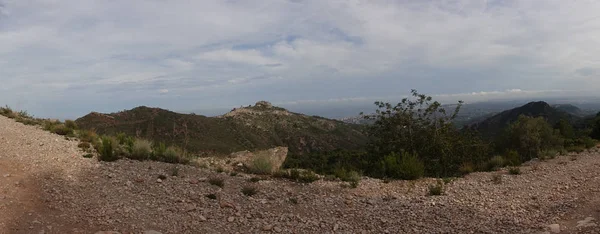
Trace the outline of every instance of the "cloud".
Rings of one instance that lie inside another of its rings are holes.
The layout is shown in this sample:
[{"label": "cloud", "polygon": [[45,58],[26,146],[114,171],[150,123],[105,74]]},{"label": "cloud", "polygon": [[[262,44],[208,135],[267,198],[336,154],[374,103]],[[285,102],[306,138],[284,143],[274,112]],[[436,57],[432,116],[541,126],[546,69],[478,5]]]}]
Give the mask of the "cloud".
[{"label": "cloud", "polygon": [[[538,0],[484,1],[468,0],[446,1],[328,1],[316,0],[294,1],[193,1],[177,0],[167,1],[27,0],[0,0],[0,96],[5,104],[26,103],[24,107],[34,112],[44,106],[53,106],[68,102],[74,108],[60,111],[75,113],[88,112],[90,108],[120,109],[141,104],[164,104],[166,108],[205,106],[236,106],[242,102],[261,100],[283,103],[304,102],[313,100],[352,101],[354,97],[400,97],[414,87],[425,94],[462,94],[467,97],[497,98],[506,96],[533,95],[529,90],[578,90],[582,93],[594,94],[592,88],[600,85],[597,39],[600,35],[599,2],[589,1]],[[93,106],[85,104],[108,100]],[[176,102],[169,98],[178,97]]]}]

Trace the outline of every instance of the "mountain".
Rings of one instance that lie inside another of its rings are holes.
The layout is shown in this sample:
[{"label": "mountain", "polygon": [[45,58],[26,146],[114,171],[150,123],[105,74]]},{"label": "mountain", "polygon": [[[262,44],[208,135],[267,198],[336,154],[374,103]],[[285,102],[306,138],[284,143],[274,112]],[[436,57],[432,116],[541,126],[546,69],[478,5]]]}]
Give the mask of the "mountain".
[{"label": "mountain", "polygon": [[575,116],[585,116],[586,114],[585,112],[578,107],[571,104],[556,104],[551,106],[556,109],[557,109]]},{"label": "mountain", "polygon": [[261,101],[252,106],[237,108],[221,116],[213,117],[191,114],[182,114],[158,108],[153,108],[142,106],[133,109],[111,114],[104,114],[93,112],[76,120],[77,125],[85,129],[94,129],[100,134],[114,134],[121,132],[131,135],[150,139],[156,142],[163,142],[180,146],[186,145],[188,150],[199,153],[219,153],[224,154],[244,150],[266,149],[278,146],[288,146],[290,153],[298,154],[338,149],[355,149],[365,145],[367,138],[363,131],[363,126],[345,123],[340,121],[290,112],[285,109],[273,106],[267,102]]},{"label": "mountain", "polygon": [[492,137],[497,135],[507,126],[511,123],[517,120],[520,115],[523,115],[533,117],[543,117],[552,125],[553,125],[562,119],[565,119],[572,123],[579,121],[580,117],[570,114],[569,113],[551,106],[547,103],[542,101],[531,102],[520,107],[504,111],[480,122],[470,125],[469,128],[476,130],[481,133],[485,137]]}]

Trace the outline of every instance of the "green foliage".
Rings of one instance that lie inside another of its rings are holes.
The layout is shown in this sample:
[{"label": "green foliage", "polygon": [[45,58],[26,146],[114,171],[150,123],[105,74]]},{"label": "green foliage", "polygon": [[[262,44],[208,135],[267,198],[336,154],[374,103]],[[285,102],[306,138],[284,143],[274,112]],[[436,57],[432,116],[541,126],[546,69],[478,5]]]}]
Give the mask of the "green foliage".
[{"label": "green foliage", "polygon": [[498,146],[502,148],[517,151],[521,158],[521,162],[531,160],[529,159],[538,158],[543,150],[550,149],[558,149],[564,146],[564,139],[559,135],[558,131],[556,131],[541,117],[534,118],[521,115],[516,122],[513,123],[508,126]]},{"label": "green foliage", "polygon": [[167,148],[165,144],[164,143],[160,143],[154,147],[151,157],[152,160],[157,160],[160,158],[164,158],[165,154],[166,154]]},{"label": "green foliage", "polygon": [[509,174],[513,175],[517,175],[521,174],[520,168],[518,167],[513,167],[509,168]]},{"label": "green foliage", "polygon": [[78,147],[85,151],[89,150],[91,148],[91,144],[88,142],[80,142],[78,145]]},{"label": "green foliage", "polygon": [[149,159],[150,155],[152,152],[152,144],[150,141],[143,139],[136,139],[133,145],[130,158],[132,159],[139,160],[144,160]]},{"label": "green foliage", "polygon": [[393,152],[384,158],[382,162],[380,162],[382,170],[385,174],[385,176],[390,178],[412,180],[420,178],[424,175],[425,167],[423,163],[416,154],[412,154],[405,152],[401,154],[397,154]]},{"label": "green foliage", "polygon": [[88,154],[84,154],[83,157],[86,158],[92,158],[94,155],[90,153],[86,153]]},{"label": "green foliage", "polygon": [[590,135],[591,138],[598,140],[600,140],[600,111],[597,116],[593,121],[594,121],[592,125],[592,129]]},{"label": "green foliage", "polygon": [[575,132],[573,126],[565,119],[561,119],[560,121],[555,124],[554,129],[558,130],[558,132],[563,138],[567,138],[567,139],[576,137],[575,136]]},{"label": "green foliage", "polygon": [[486,166],[486,170],[488,171],[492,171],[497,170],[505,165],[506,165],[506,163],[505,159],[501,156],[493,156],[488,162]]},{"label": "green foliage", "polygon": [[242,191],[243,194],[247,196],[252,196],[258,193],[258,188],[254,186],[250,186],[246,185],[248,186],[244,186],[241,191]]},{"label": "green foliage", "polygon": [[101,143],[98,151],[99,155],[98,159],[101,161],[114,161],[118,160],[118,156],[114,153],[114,149],[118,144],[114,138],[105,136],[101,138]]},{"label": "green foliage", "polygon": [[315,181],[319,180],[319,176],[313,172],[309,170],[292,169],[290,170],[281,170],[273,174],[274,177],[285,178],[289,179],[293,181],[304,183],[311,183]]},{"label": "green foliage", "polygon": [[54,125],[51,129],[51,133],[52,132],[56,134],[64,136],[68,135],[72,135],[74,134],[73,129],[68,127],[64,124],[56,124],[58,125]]},{"label": "green foliage", "polygon": [[78,134],[78,138],[83,142],[95,143],[98,139],[98,135],[92,130],[79,130],[77,136]]},{"label": "green foliage", "polygon": [[474,168],[472,164],[469,162],[463,162],[459,168],[459,172],[461,175],[465,175],[474,172]]},{"label": "green foliage", "polygon": [[517,166],[521,165],[522,162],[520,156],[518,152],[514,150],[508,150],[504,159],[505,163],[503,164],[513,166]]},{"label": "green foliage", "polygon": [[208,179],[208,182],[212,185],[219,186],[217,187],[223,188],[224,186],[224,179],[222,178],[216,177],[212,177]]},{"label": "green foliage", "polygon": [[[459,131],[452,123],[462,106],[462,102],[458,103],[450,114],[446,114],[446,109],[441,104],[430,97],[412,90],[412,97],[403,99],[400,103],[393,105],[389,103],[376,102],[377,109],[374,115],[365,116],[366,118],[375,120],[374,124],[370,126],[369,133],[371,140],[369,145],[370,163],[373,167],[368,168],[367,173],[372,176],[379,177],[389,176],[396,178],[415,178],[420,177],[420,164],[424,165],[424,175],[431,176],[451,176],[460,174],[459,167],[464,162],[479,163],[485,161],[488,153],[487,145],[475,133],[468,131]],[[401,165],[399,157],[391,153],[410,152],[419,160],[408,161],[414,166],[412,171],[414,175],[406,175],[399,173]]]},{"label": "green foliage", "polygon": [[432,196],[436,196],[443,195],[444,191],[444,184],[442,182],[438,181],[438,183],[434,185],[430,185],[429,188],[429,195]]},{"label": "green foliage", "polygon": [[581,153],[585,151],[585,147],[580,145],[575,145],[577,146],[570,146],[565,149],[569,152]]},{"label": "green foliage", "polygon": [[352,188],[356,188],[359,184],[362,176],[359,172],[352,170],[347,170],[343,168],[339,168],[335,170],[335,176],[339,178],[343,181],[348,182]]},{"label": "green foliage", "polygon": [[72,120],[65,120],[64,124],[67,128],[74,129],[72,130],[78,129],[78,127],[76,123]]}]

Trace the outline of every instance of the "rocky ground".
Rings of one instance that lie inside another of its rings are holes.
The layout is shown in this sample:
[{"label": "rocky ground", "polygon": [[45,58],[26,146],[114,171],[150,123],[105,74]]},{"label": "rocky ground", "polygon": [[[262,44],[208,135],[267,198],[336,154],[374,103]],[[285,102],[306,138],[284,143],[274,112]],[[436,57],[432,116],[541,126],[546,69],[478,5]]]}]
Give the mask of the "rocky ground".
[{"label": "rocky ground", "polygon": [[[115,231],[121,233],[547,233],[600,233],[596,220],[600,218],[600,154],[595,152],[561,157],[543,162],[531,162],[521,168],[522,175],[510,175],[505,171],[472,174],[448,183],[443,196],[428,196],[428,186],[435,183],[433,179],[388,182],[366,178],[362,180],[358,188],[349,188],[342,182],[321,180],[310,184],[301,184],[279,179],[269,179],[251,182],[252,175],[219,173],[207,169],[153,162],[141,162],[125,160],[108,163],[82,157],[83,153],[76,147],[77,143],[31,126],[26,126],[0,116],[0,233],[90,233]],[[245,196],[240,190],[249,185],[258,189],[258,193],[252,196]],[[211,178],[221,178],[224,182],[223,188],[208,183]],[[215,200],[206,196],[213,193]],[[494,182],[494,175],[501,177]]]}]

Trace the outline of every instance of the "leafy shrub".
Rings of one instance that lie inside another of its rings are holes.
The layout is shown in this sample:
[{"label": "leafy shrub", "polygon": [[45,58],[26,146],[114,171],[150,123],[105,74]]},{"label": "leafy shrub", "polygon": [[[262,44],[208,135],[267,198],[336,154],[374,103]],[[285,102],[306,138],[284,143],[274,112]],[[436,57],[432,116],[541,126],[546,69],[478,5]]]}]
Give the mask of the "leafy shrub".
[{"label": "leafy shrub", "polygon": [[92,130],[79,130],[77,135],[80,140],[79,141],[92,143],[97,141],[98,137],[98,135]]},{"label": "leafy shrub", "polygon": [[98,159],[101,161],[113,161],[118,160],[118,156],[114,153],[114,147],[118,145],[115,139],[111,137],[110,137],[105,136],[101,138],[101,143],[98,151],[99,155]]},{"label": "leafy shrub", "polygon": [[506,154],[505,159],[505,161],[504,159],[506,165],[517,166],[521,165],[522,162],[520,156],[517,151],[513,150],[509,150]]},{"label": "leafy shrub", "polygon": [[486,168],[489,171],[497,170],[505,165],[505,161],[503,157],[501,156],[493,156],[488,162]]},{"label": "leafy shrub", "polygon": [[391,154],[387,155],[381,163],[386,175],[392,178],[401,179],[412,180],[420,178],[424,175],[425,168],[423,162],[419,160],[418,156],[416,154],[412,154],[405,152],[399,155],[393,152]]},{"label": "leafy shrub", "polygon": [[569,152],[581,153],[585,151],[585,147],[580,145],[576,145],[578,146],[570,146],[565,149]]},{"label": "leafy shrub", "polygon": [[78,147],[82,149],[87,151],[88,150],[91,148],[91,144],[88,142],[80,142],[78,145]]},{"label": "leafy shrub", "polygon": [[285,178],[298,182],[305,183],[311,183],[315,181],[319,180],[319,176],[313,172],[309,170],[290,169],[289,171],[281,170],[273,174],[274,177]]},{"label": "leafy shrub", "polygon": [[143,139],[136,139],[133,145],[131,152],[131,158],[134,159],[139,160],[143,160],[148,159],[150,155],[152,152],[152,145],[150,141]]},{"label": "leafy shrub", "polygon": [[558,154],[558,150],[550,149],[548,150],[543,150],[541,154],[540,155],[540,159],[551,159],[555,158]]},{"label": "leafy shrub", "polygon": [[152,160],[156,160],[164,158],[164,157],[166,153],[167,148],[165,144],[161,142],[162,143],[160,143],[154,147],[151,157]]},{"label": "leafy shrub", "polygon": [[498,145],[501,148],[516,150],[524,162],[535,158],[539,158],[542,151],[549,149],[557,149],[564,146],[565,142],[558,130],[553,129],[547,121],[542,117],[535,118],[521,115],[518,120],[508,126],[505,131]]},{"label": "leafy shrub", "polygon": [[520,168],[518,167],[511,167],[509,170],[509,174],[513,175],[517,175],[521,174]]},{"label": "leafy shrub", "polygon": [[251,162],[249,169],[251,173],[256,174],[264,174],[264,175],[273,173],[273,168],[274,164],[272,160],[272,159],[265,155],[257,155]]},{"label": "leafy shrub", "polygon": [[73,129],[66,126],[67,125],[61,124],[57,124],[59,125],[54,125],[50,131],[56,134],[65,136],[66,135],[73,135]]},{"label": "leafy shrub", "polygon": [[473,172],[474,170],[473,166],[472,164],[468,162],[463,162],[459,168],[459,172],[461,175],[465,175]]},{"label": "leafy shrub", "polygon": [[441,180],[445,183],[443,184],[448,184],[452,182],[454,179],[453,177],[446,177]]},{"label": "leafy shrub", "polygon": [[430,185],[429,188],[429,195],[432,196],[438,196],[443,194],[444,192],[444,187],[443,183],[442,183],[438,181],[438,183],[434,185]]},{"label": "leafy shrub", "polygon": [[243,194],[247,196],[252,196],[256,194],[257,192],[258,194],[258,188],[254,186],[244,186],[241,191],[242,191]]},{"label": "leafy shrub", "polygon": [[589,137],[586,137],[582,139],[584,147],[590,149],[588,148],[592,148],[596,146],[597,145],[597,141]]},{"label": "leafy shrub", "polygon": [[67,128],[74,129],[78,129],[78,127],[76,123],[74,122],[76,121],[70,120],[65,120],[64,124]]},{"label": "leafy shrub", "polygon": [[208,179],[208,182],[212,185],[213,185],[223,188],[224,186],[224,179],[216,177],[212,177]]},{"label": "leafy shrub", "polygon": [[335,170],[335,175],[343,181],[348,182],[352,188],[354,188],[358,187],[360,181],[362,176],[359,172],[352,170],[347,170],[343,168],[339,168]]}]

